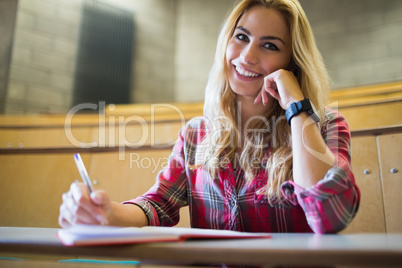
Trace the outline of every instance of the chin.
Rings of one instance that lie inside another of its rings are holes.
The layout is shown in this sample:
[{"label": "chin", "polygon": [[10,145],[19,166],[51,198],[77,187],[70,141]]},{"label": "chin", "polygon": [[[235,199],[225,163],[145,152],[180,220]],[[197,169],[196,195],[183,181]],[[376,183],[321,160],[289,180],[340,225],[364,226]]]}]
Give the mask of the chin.
[{"label": "chin", "polygon": [[260,90],[256,90],[251,92],[250,89],[246,89],[237,87],[231,87],[232,91],[233,92],[238,95],[241,96],[251,98],[256,98]]}]

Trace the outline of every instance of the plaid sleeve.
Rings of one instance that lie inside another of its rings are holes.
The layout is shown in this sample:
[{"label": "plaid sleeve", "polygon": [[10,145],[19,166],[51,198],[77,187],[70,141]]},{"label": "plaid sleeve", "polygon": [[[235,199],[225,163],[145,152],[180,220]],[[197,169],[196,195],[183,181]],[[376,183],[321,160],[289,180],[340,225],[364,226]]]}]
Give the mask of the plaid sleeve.
[{"label": "plaid sleeve", "polygon": [[[352,172],[351,162],[350,141],[350,133],[348,125],[343,116],[336,112],[328,109],[327,112],[327,119],[321,131],[324,139],[328,147],[335,156],[336,160],[336,165],[329,170],[323,179],[322,179],[314,186],[304,189],[296,184],[292,181],[285,182],[282,186],[282,191],[287,199],[294,204],[299,204],[303,209],[309,224],[313,231],[317,233],[333,233],[338,232],[345,228],[351,221],[354,217],[359,207],[360,196],[360,192],[355,182],[354,176]],[[293,190],[289,194],[289,189]]]},{"label": "plaid sleeve", "polygon": [[123,202],[123,204],[134,204],[142,208],[148,218],[148,225],[153,226],[175,226],[179,221],[179,212],[181,207],[187,205],[187,182],[185,170],[185,165],[183,149],[185,128],[180,131],[179,137],[169,157],[167,166],[159,172],[156,178],[156,182],[145,194],[134,199]]}]

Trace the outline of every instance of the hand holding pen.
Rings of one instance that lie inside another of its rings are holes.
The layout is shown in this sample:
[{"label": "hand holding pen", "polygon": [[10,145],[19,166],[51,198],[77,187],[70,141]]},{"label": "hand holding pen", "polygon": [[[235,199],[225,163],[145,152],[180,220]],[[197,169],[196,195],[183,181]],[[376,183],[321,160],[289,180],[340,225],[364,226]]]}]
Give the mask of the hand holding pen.
[{"label": "hand holding pen", "polygon": [[111,209],[111,202],[108,194],[100,189],[95,191],[93,187],[81,157],[79,154],[75,154],[74,159],[81,177],[84,183],[76,182],[72,183],[68,192],[64,193],[62,197],[63,201],[60,207],[59,222],[60,226],[67,227],[77,224],[92,224],[96,225],[100,224],[105,225],[109,223],[108,219]]}]

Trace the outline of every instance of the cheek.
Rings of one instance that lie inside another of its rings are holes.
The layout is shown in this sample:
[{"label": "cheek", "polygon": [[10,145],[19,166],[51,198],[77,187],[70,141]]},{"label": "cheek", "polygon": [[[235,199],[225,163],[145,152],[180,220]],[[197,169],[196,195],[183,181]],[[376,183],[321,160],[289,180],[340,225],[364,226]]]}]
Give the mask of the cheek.
[{"label": "cheek", "polygon": [[236,58],[236,48],[233,44],[229,43],[226,50],[226,62],[228,65],[232,65],[231,61]]},{"label": "cheek", "polygon": [[225,58],[225,64],[226,66],[224,67],[227,67],[228,70],[231,64],[231,59],[230,54],[226,53]]},{"label": "cheek", "polygon": [[263,69],[266,70],[267,74],[274,72],[280,69],[287,69],[290,63],[290,58],[281,56],[277,55],[279,56],[273,57],[271,57],[264,60],[262,66]]}]

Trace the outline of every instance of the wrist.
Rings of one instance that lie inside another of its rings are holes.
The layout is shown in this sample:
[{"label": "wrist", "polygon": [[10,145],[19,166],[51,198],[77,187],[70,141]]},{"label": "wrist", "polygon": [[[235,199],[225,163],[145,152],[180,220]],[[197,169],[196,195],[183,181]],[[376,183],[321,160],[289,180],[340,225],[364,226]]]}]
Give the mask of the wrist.
[{"label": "wrist", "polygon": [[143,210],[138,206],[134,204],[130,203],[124,204],[113,201],[112,202],[110,213],[108,216],[109,221],[109,225],[118,226],[133,226],[140,227],[148,225],[148,219]]},{"label": "wrist", "polygon": [[287,103],[285,107],[285,110],[289,109],[292,104],[295,103],[302,101],[305,99],[304,96],[300,96],[298,97],[290,98]]},{"label": "wrist", "polygon": [[296,116],[303,113],[307,115],[317,123],[318,123],[320,119],[319,118],[318,116],[315,108],[308,98],[303,99],[303,100],[291,103],[285,113],[287,121],[291,126],[291,120]]}]

